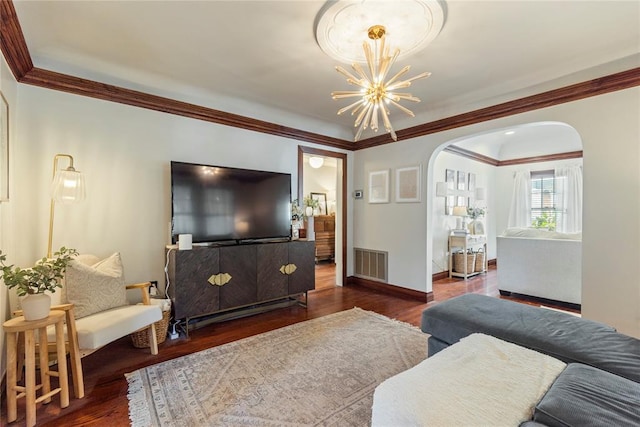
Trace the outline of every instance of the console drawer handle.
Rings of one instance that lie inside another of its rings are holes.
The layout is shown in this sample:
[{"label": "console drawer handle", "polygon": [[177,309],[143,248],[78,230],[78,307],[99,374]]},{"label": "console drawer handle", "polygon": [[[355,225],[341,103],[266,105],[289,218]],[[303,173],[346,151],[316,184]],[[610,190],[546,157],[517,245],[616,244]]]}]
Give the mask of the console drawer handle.
[{"label": "console drawer handle", "polygon": [[223,286],[231,281],[232,277],[230,274],[226,273],[219,273],[211,276],[208,280],[208,282],[212,285]]},{"label": "console drawer handle", "polygon": [[282,265],[279,271],[283,274],[289,275],[295,272],[297,268],[298,267],[294,264],[288,264],[286,265]]}]

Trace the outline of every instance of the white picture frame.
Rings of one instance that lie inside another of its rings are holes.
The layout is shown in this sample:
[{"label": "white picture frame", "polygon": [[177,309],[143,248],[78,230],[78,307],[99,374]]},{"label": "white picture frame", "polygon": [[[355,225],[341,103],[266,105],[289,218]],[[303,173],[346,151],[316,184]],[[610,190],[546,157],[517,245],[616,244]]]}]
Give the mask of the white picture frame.
[{"label": "white picture frame", "polygon": [[395,201],[398,203],[419,203],[421,200],[421,165],[416,166],[410,166],[396,169],[395,180]]},{"label": "white picture frame", "polygon": [[389,203],[389,169],[385,170],[373,171],[369,173],[369,203]]}]

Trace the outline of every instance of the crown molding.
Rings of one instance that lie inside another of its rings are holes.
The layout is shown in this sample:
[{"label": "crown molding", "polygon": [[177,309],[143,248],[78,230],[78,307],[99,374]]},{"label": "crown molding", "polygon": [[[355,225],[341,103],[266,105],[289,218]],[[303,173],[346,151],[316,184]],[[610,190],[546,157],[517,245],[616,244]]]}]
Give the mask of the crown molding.
[{"label": "crown molding", "polygon": [[490,157],[456,146],[452,144],[444,148],[443,151],[445,151],[465,158],[483,163],[494,166],[499,166],[499,161]]},{"label": "crown molding", "polygon": [[505,160],[499,160],[453,145],[449,145],[442,150],[474,161],[475,161],[497,167],[524,164],[563,160],[579,158],[583,158],[583,151],[576,151],[529,157]]},{"label": "crown molding", "polygon": [[[634,87],[640,85],[640,67],[632,69],[534,95],[525,97],[488,107],[396,131],[398,141],[415,138],[452,129],[479,123],[552,106]],[[394,143],[387,134],[359,141],[355,149],[357,150]]]},{"label": "crown molding", "polygon": [[[311,143],[352,151],[393,143],[389,135],[381,135],[354,143],[347,140],[331,137],[239,115],[115,86],[34,67],[16,13],[12,0],[0,0],[1,37],[0,47],[11,71],[18,82],[66,92],[187,117],[219,124]],[[633,87],[640,85],[640,67],[534,95],[415,126],[397,131],[398,142],[452,129],[577,100]]]},{"label": "crown molding", "polygon": [[80,78],[34,67],[23,76],[19,82],[36,86],[138,107],[239,128],[252,131],[275,135],[296,140],[320,144],[336,148],[351,150],[353,145],[351,142],[264,121],[171,99],[133,90]]},{"label": "crown molding", "polygon": [[33,64],[16,13],[13,2],[9,0],[2,0],[0,3],[0,17],[1,21],[0,30],[0,48],[2,51],[9,67],[18,82],[27,72],[33,68]]},{"label": "crown molding", "polygon": [[523,158],[498,161],[497,167],[524,164],[535,163],[553,161],[583,158],[583,152],[581,149],[580,151],[576,151],[539,156],[529,157]]}]

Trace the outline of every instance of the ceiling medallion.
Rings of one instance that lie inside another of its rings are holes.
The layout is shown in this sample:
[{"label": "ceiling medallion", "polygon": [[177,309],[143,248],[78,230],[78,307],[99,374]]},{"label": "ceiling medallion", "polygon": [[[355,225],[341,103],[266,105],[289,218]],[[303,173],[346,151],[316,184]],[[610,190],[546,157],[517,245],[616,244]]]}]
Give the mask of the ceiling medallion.
[{"label": "ceiling medallion", "polygon": [[[444,22],[444,15],[441,4],[435,0],[374,1],[360,0],[331,2],[320,14],[316,31],[317,41],[323,51],[333,58],[343,62],[351,63],[355,75],[339,65],[335,69],[345,76],[349,84],[359,86],[358,90],[332,92],[333,100],[359,96],[359,100],[338,111],[339,115],[349,110],[356,118],[354,126],[358,128],[354,141],[359,140],[364,130],[369,128],[377,132],[380,121],[395,141],[397,136],[390,122],[388,106],[393,105],[410,116],[414,116],[412,111],[399,104],[401,100],[420,102],[420,99],[408,93],[394,92],[397,90],[409,87],[412,81],[430,76],[427,72],[405,80],[399,79],[410,70],[410,66],[406,66],[387,81],[387,76],[396,60],[402,57],[421,50],[438,35]],[[390,54],[390,43],[396,49]],[[368,74],[360,63],[365,63]]]}]

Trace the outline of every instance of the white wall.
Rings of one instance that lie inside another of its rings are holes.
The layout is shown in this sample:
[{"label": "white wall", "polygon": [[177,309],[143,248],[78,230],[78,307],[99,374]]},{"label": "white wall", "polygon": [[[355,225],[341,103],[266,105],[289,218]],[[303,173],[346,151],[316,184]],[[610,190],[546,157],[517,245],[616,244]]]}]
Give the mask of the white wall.
[{"label": "white wall", "polygon": [[[496,185],[495,190],[496,194],[502,194],[506,197],[500,197],[496,202],[495,210],[496,214],[496,231],[499,236],[507,228],[509,215],[510,206],[513,188],[514,175],[516,171],[524,170],[535,171],[553,170],[554,168],[565,165],[583,165],[583,159],[569,159],[546,162],[541,162],[519,165],[513,165],[500,167],[496,168]],[[588,189],[585,188],[584,192],[587,193]]]},{"label": "white wall", "polygon": [[[16,112],[18,108],[17,97],[17,83],[9,69],[3,56],[0,55],[0,89],[9,106],[9,151],[10,155],[9,174],[9,191],[10,201],[0,203],[0,250],[8,256],[6,262],[9,266],[15,262],[15,255],[13,251],[14,245],[14,231],[12,225],[12,221],[13,213],[12,209],[14,196],[16,187],[14,183],[15,171],[15,163],[12,156],[17,146],[18,139],[16,129]],[[9,302],[7,296],[7,290],[3,282],[0,285],[0,321],[3,321],[9,317]],[[6,371],[5,344],[5,337],[4,330],[0,328],[0,377],[3,377]]]},{"label": "white wall", "polygon": [[[577,130],[583,140],[584,164],[583,291],[583,317],[614,325],[622,332],[640,337],[640,283],[635,270],[629,266],[637,265],[640,251],[640,222],[637,215],[640,203],[640,87],[625,90],[426,136],[398,143],[356,151],[354,159],[354,189],[366,188],[366,176],[369,171],[421,163],[427,182],[433,183],[435,162],[431,157],[448,141],[498,128],[546,120],[565,122]],[[374,205],[366,203],[366,198],[354,203],[354,246],[389,251],[389,282],[416,290],[431,291],[433,232],[428,224],[427,212],[431,212],[433,201],[428,198],[420,204],[398,204]],[[430,185],[424,185],[423,197],[435,192]],[[495,194],[496,202],[511,195]]]},{"label": "white wall", "polygon": [[21,107],[18,116],[20,144],[14,153],[16,191],[13,208],[14,215],[13,226],[21,241],[13,250],[17,264],[28,265],[45,253],[48,227],[48,190],[51,180],[53,155],[65,152],[74,156],[76,168],[86,174],[87,199],[76,205],[56,205],[54,250],[62,245],[75,248],[82,252],[105,256],[115,251],[122,252],[127,282],[158,280],[161,285],[164,281],[164,247],[169,241],[170,201],[170,185],[169,164],[172,160],[292,173],[292,192],[296,195],[298,141],[214,124],[152,111],[24,85],[19,85],[18,92]]},{"label": "white wall", "polygon": [[[494,177],[496,168],[490,165],[465,158],[442,150],[436,157],[433,168],[433,174],[434,178],[430,185],[434,195],[436,190],[436,182],[445,182],[445,173],[446,169],[476,174],[476,188],[485,188],[485,200],[473,202],[472,206],[485,208],[486,215],[481,219],[485,226],[485,233],[487,237],[487,245],[488,259],[496,259],[495,210],[491,203],[493,199],[493,193],[498,194],[494,189]],[[448,259],[447,250],[450,231],[456,227],[456,217],[445,214],[445,197],[435,197],[433,201],[432,219],[433,241],[433,273],[448,271]]]}]

